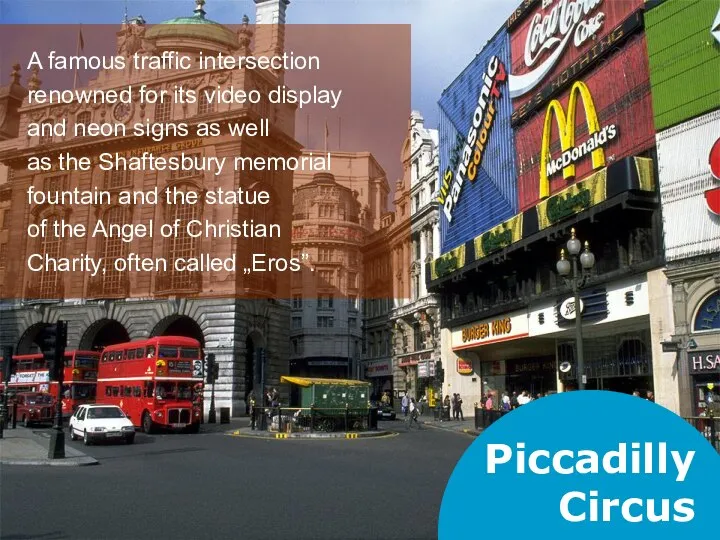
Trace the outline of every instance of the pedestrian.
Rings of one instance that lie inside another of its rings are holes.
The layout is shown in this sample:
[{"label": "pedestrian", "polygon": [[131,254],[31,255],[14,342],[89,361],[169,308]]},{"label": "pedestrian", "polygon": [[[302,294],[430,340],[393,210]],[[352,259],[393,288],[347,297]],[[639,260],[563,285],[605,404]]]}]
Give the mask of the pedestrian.
[{"label": "pedestrian", "polygon": [[489,410],[493,410],[493,401],[492,394],[488,394],[487,398],[485,402],[485,409],[489,411]]},{"label": "pedestrian", "polygon": [[443,403],[443,419],[450,420],[450,416],[451,404],[449,395],[445,395],[445,397]]},{"label": "pedestrian", "polygon": [[383,405],[384,406],[388,406],[390,403],[390,397],[388,391],[384,392],[381,398],[381,402]]},{"label": "pedestrian", "polygon": [[453,420],[457,420],[458,416],[457,407],[457,393],[453,393],[451,400],[452,416]]},{"label": "pedestrian", "polygon": [[407,417],[409,404],[410,403],[408,394],[406,393],[405,393],[401,401],[401,411],[404,416]]},{"label": "pedestrian", "polygon": [[521,394],[517,399],[519,405],[524,405],[530,402],[531,398],[527,390],[524,390]]},{"label": "pedestrian", "polygon": [[408,407],[409,411],[409,422],[408,427],[410,428],[414,421],[417,426],[420,430],[420,425],[418,421],[419,414],[419,410],[415,402],[414,398],[410,398],[409,405]]},{"label": "pedestrian", "polygon": [[502,396],[502,401],[501,406],[503,411],[507,411],[506,412],[511,410],[511,400],[507,392],[505,391]]},{"label": "pedestrian", "polygon": [[514,409],[518,408],[520,405],[517,392],[513,391],[511,399],[511,408]]},{"label": "pedestrian", "polygon": [[464,421],[464,415],[462,409],[462,405],[463,401],[459,393],[457,394],[456,395],[456,399],[458,420],[463,421]]},{"label": "pedestrian", "polygon": [[654,402],[655,400],[654,396],[654,392],[649,390],[646,394],[646,399],[649,401]]},{"label": "pedestrian", "polygon": [[254,393],[255,392],[251,391],[248,397],[248,405],[249,403],[248,411],[250,416],[251,422],[251,429],[254,430],[256,429],[256,417],[255,398]]}]

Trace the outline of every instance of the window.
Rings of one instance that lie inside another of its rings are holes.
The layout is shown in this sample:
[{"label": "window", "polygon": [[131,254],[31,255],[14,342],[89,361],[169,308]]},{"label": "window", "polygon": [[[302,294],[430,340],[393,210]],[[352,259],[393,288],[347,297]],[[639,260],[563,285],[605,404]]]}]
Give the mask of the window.
[{"label": "window", "polygon": [[357,318],[354,317],[350,317],[348,320],[348,327],[351,328],[357,328]]},{"label": "window", "polygon": [[[91,123],[91,118],[92,116],[90,111],[83,111],[77,115],[76,120],[76,125],[86,126]],[[81,129],[76,128],[75,135],[80,136],[85,134],[85,128],[79,128]]]},{"label": "window", "polygon": [[[201,176],[204,174],[202,170],[189,169],[187,170],[176,170],[171,171],[171,179],[186,178],[196,176]],[[193,160],[193,163],[196,163],[202,160],[202,152],[196,152],[198,153],[184,154]]]},{"label": "window", "polygon": [[418,323],[414,327],[414,351],[422,350],[424,347],[421,329],[421,327]]},{"label": "window", "polygon": [[414,198],[415,210],[416,212],[419,211],[420,207],[420,196],[418,193]]},{"label": "window", "polygon": [[170,99],[167,99],[162,102],[158,102],[155,104],[154,121],[158,123],[168,122],[171,117],[172,107],[172,103]]},{"label": "window", "polygon": [[412,277],[413,281],[413,289],[412,293],[413,295],[413,299],[417,300],[420,296],[421,292],[420,285],[420,277],[419,273],[417,274],[416,274]]},{"label": "window", "polygon": [[40,145],[47,144],[51,143],[53,139],[53,122],[50,120],[45,120],[39,125],[40,132],[38,141]]},{"label": "window", "polygon": [[301,309],[302,307],[302,295],[298,294],[294,294],[292,300],[292,305],[293,309]]},{"label": "window", "polygon": [[421,239],[419,235],[415,236],[414,246],[415,256],[415,260],[420,260],[421,258]]},{"label": "window", "polygon": [[293,339],[291,340],[292,352],[294,354],[298,354],[298,341],[297,339]]},{"label": "window", "polygon": [[[176,219],[181,224],[178,235],[167,238],[165,242],[165,252],[169,268],[173,268],[177,259],[182,258],[186,260],[195,257],[197,247],[198,239],[191,237],[187,232],[185,225],[191,220],[197,219],[199,210],[197,205],[172,205],[168,207],[168,215],[169,223],[175,223]],[[193,273],[187,272],[174,272],[170,272],[171,277],[168,282],[162,284],[163,288],[171,289],[180,288],[178,289],[190,288],[195,283]]]},{"label": "window", "polygon": [[208,92],[212,93],[212,89],[208,88],[203,89],[199,91],[198,102],[198,107],[197,114],[200,115],[209,114],[215,112],[215,104],[208,99]]},{"label": "window", "polygon": [[7,228],[7,218],[9,211],[6,209],[0,211],[0,229],[4,229]]},{"label": "window", "polygon": [[358,264],[358,257],[356,252],[352,251],[348,253],[348,266],[352,267],[356,267]]},{"label": "window", "polygon": [[294,329],[298,329],[302,328],[302,317],[298,316],[294,316],[296,317],[292,317],[292,328]]},{"label": "window", "polygon": [[351,310],[357,311],[358,309],[358,299],[357,295],[349,295],[348,298],[348,309]]},{"label": "window", "polygon": [[326,248],[320,248],[318,254],[318,258],[320,262],[332,262],[334,258],[334,250]]},{"label": "window", "polygon": [[[51,298],[58,293],[60,282],[60,275],[55,269],[49,269],[40,273],[39,280],[39,292],[40,298]],[[57,259],[61,257],[62,249],[62,239],[53,235],[48,235],[41,238],[39,252],[48,258]],[[48,216],[48,230],[53,227],[55,222],[59,221],[59,215]]]},{"label": "window", "polygon": [[334,206],[332,205],[323,204],[319,205],[319,217],[322,218],[333,218],[334,216]]},{"label": "window", "polygon": [[[105,264],[105,266],[100,277],[102,280],[102,292],[105,294],[123,294],[127,276],[124,272],[120,272],[115,269],[114,260],[126,257],[128,245],[122,238],[115,236],[111,237],[101,237],[100,239],[102,258]],[[107,210],[104,215],[104,221],[107,227],[113,224],[121,225],[125,223],[124,216],[124,207],[120,206],[116,206]]]},{"label": "window", "polygon": [[54,192],[63,191],[66,189],[67,183],[67,175],[58,175],[54,176],[46,177],[43,181],[43,190],[50,193]]},{"label": "window", "polygon": [[434,194],[436,190],[436,182],[435,180],[431,180],[429,183],[430,195]]},{"label": "window", "polygon": [[105,183],[106,189],[115,189],[130,186],[131,171],[127,170],[117,169],[113,169],[113,170],[105,172]]},{"label": "window", "polygon": [[317,327],[320,328],[330,328],[334,327],[334,317],[328,316],[318,316],[317,319]]},{"label": "window", "polygon": [[0,270],[5,269],[7,261],[7,245],[7,243],[0,244]]},{"label": "window", "polygon": [[318,273],[318,277],[320,281],[319,285],[320,287],[325,286],[334,286],[334,272],[331,270],[319,270]]},{"label": "window", "polygon": [[318,302],[318,309],[333,309],[333,295],[319,295]]},{"label": "window", "polygon": [[348,272],[347,278],[348,288],[358,288],[358,277],[357,272]]}]

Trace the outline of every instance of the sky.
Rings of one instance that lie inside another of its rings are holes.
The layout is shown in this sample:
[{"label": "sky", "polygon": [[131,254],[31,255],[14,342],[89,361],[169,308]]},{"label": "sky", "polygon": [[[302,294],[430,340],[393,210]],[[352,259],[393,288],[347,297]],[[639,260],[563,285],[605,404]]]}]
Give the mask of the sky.
[{"label": "sky", "polygon": [[[291,0],[287,13],[287,24],[410,24],[412,35],[412,108],[421,112],[425,118],[427,127],[437,127],[439,117],[437,103],[442,92],[469,63],[518,5],[521,0]],[[194,0],[0,0],[0,24],[119,24],[122,19],[126,3],[129,16],[142,15],[149,25],[175,17],[190,15],[195,6]],[[205,7],[208,18],[225,24],[239,24],[244,13],[254,20],[255,6],[253,0],[207,0]]]}]

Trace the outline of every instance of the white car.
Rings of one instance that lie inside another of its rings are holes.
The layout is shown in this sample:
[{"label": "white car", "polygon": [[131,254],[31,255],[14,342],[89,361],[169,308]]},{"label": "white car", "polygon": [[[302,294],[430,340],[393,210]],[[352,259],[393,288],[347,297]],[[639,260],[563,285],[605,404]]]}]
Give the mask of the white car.
[{"label": "white car", "polygon": [[85,445],[101,440],[111,441],[116,440],[122,440],[128,444],[133,444],[135,436],[135,429],[131,421],[119,407],[114,405],[81,405],[70,418],[69,423],[70,436],[73,441],[82,438]]}]

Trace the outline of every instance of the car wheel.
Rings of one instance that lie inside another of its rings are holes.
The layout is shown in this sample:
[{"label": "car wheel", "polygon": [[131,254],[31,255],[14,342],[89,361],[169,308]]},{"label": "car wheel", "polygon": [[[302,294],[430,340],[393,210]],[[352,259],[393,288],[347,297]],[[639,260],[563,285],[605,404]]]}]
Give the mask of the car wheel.
[{"label": "car wheel", "polygon": [[83,434],[83,441],[84,445],[89,446],[91,443],[90,439],[86,430],[85,430]]},{"label": "car wheel", "polygon": [[70,438],[72,442],[73,441],[77,440],[77,438],[76,436],[72,425],[69,425]]},{"label": "car wheel", "polygon": [[150,414],[146,411],[143,416],[142,421],[142,425],[144,433],[149,434],[151,434],[154,430],[154,428],[152,420]]}]

